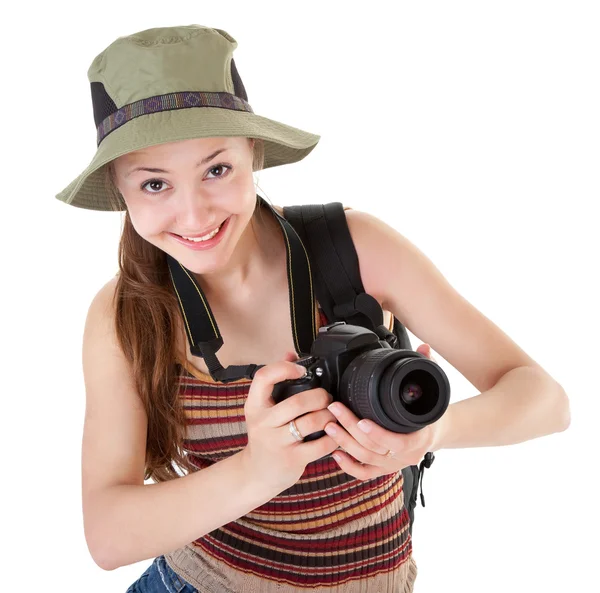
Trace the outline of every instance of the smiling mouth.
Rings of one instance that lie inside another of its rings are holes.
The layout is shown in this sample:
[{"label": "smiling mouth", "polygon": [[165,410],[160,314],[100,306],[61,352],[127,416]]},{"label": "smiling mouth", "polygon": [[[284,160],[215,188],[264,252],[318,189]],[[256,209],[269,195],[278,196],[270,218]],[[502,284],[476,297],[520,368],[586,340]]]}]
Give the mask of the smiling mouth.
[{"label": "smiling mouth", "polygon": [[211,239],[218,234],[218,233],[228,219],[227,218],[210,232],[203,235],[193,236],[186,236],[173,233],[182,238],[189,241],[194,242],[202,242],[207,241]]}]

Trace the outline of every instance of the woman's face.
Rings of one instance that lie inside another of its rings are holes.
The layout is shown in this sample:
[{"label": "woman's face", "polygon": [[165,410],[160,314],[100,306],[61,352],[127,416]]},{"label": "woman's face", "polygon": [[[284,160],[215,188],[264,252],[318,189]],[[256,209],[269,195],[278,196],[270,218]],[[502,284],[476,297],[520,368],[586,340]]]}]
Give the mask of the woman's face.
[{"label": "woman's face", "polygon": [[[198,274],[210,273],[222,268],[227,263],[253,215],[256,203],[256,194],[252,172],[253,141],[244,137],[217,137],[185,140],[153,146],[118,157],[114,162],[116,184],[125,201],[132,224],[141,237],[173,257],[188,269]],[[223,225],[214,238],[209,234]],[[160,169],[151,172],[139,168]]]}]

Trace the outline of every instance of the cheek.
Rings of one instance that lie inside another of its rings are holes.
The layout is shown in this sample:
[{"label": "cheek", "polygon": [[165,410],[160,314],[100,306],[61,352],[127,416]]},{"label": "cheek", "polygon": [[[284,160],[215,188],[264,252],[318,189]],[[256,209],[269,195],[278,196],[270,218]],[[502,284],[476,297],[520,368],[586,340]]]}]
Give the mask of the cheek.
[{"label": "cheek", "polygon": [[168,228],[168,223],[169,217],[167,213],[158,209],[146,208],[142,208],[132,205],[129,209],[129,215],[133,226],[138,234],[145,239],[152,243],[154,238]]},{"label": "cheek", "polygon": [[251,203],[256,200],[256,189],[252,175],[242,175],[240,174],[229,183],[214,187],[212,191],[212,196],[214,199],[214,205],[221,207],[225,210],[235,211],[236,210],[240,213],[246,210]]}]

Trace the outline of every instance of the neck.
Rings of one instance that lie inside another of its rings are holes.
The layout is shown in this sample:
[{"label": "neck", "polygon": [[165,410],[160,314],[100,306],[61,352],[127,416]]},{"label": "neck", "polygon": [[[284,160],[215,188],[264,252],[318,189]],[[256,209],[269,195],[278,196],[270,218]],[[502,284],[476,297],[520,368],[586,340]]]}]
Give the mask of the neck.
[{"label": "neck", "polygon": [[282,230],[278,222],[268,208],[260,208],[248,224],[239,240],[233,253],[226,266],[216,272],[195,275],[201,288],[210,302],[240,301],[250,297],[255,294],[257,286],[263,286],[272,278],[274,273],[278,273],[281,269],[285,270],[285,265],[281,266],[281,261],[285,261],[286,253]]}]

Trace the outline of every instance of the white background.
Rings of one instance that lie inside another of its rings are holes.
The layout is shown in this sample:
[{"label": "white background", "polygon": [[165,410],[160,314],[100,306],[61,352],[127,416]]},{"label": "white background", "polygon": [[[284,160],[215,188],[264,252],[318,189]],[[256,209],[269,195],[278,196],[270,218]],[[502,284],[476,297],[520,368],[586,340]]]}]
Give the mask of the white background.
[{"label": "white background", "polygon": [[[572,423],[567,431],[513,446],[439,451],[423,482],[427,505],[416,509],[413,552],[419,568],[415,592],[597,591],[598,507],[596,483],[598,444],[598,217],[600,140],[599,43],[600,18],[596,2],[567,1],[429,2],[313,2],[291,3],[239,2],[103,2],[93,5],[59,3],[16,5],[4,21],[2,38],[3,252],[2,329],[2,540],[3,589],[11,580],[25,590],[124,592],[152,560],[105,572],[93,562],[84,540],[80,494],[80,451],[85,402],[81,361],[81,340],[86,311],[95,292],[116,273],[121,215],[73,209],[53,197],[87,166],[95,151],[95,133],[87,70],[94,57],[119,36],[156,26],[198,24],[225,29],[239,42],[234,57],[255,113],[322,135],[318,146],[304,161],[258,173],[261,192],[277,205],[338,201],[379,216],[418,245],[460,293],[501,328],[565,387],[571,401]],[[478,391],[434,351],[434,356],[449,375],[453,401],[476,395]],[[470,339],[467,333],[456,337],[456,348]],[[422,341],[411,335],[414,349]]]}]

